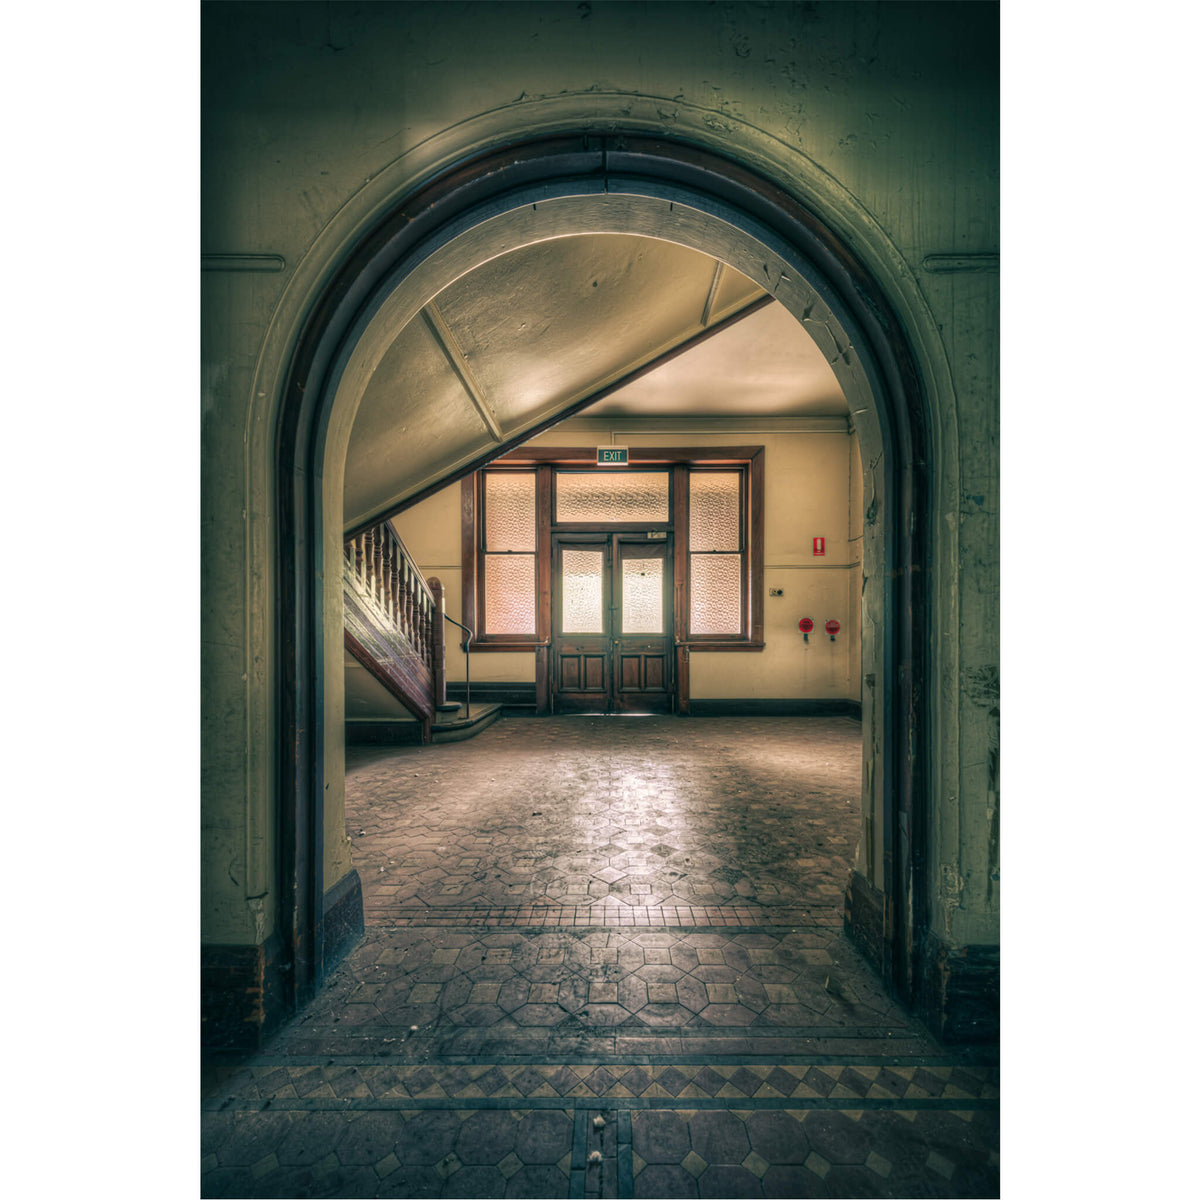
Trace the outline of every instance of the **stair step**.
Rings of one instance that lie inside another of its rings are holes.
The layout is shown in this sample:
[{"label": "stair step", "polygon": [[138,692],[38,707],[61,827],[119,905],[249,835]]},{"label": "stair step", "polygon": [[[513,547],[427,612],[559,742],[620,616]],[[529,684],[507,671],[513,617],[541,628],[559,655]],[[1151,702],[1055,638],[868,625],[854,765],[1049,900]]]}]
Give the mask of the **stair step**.
[{"label": "stair step", "polygon": [[465,708],[460,715],[443,714],[439,711],[431,728],[433,742],[453,741],[473,736],[492,723],[501,715],[503,705],[496,703],[473,703],[470,707],[470,714],[468,718]]}]

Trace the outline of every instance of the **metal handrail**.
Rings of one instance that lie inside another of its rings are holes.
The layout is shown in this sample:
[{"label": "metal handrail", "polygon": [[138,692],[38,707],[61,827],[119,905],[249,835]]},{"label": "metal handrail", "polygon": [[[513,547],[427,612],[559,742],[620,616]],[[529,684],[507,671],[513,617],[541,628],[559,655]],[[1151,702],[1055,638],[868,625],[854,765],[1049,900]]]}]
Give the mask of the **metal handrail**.
[{"label": "metal handrail", "polygon": [[462,646],[466,656],[466,719],[470,719],[470,644],[474,635],[473,630],[452,618],[443,611],[443,618],[461,629],[468,635]]}]

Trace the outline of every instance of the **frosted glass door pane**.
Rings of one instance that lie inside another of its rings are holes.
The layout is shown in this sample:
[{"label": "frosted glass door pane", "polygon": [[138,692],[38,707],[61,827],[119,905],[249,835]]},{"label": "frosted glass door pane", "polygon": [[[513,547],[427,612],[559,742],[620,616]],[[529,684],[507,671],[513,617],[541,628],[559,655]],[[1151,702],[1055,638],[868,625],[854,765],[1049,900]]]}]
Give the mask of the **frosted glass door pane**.
[{"label": "frosted glass door pane", "polygon": [[735,472],[691,472],[689,479],[690,504],[689,509],[689,550],[694,551],[737,551],[741,550],[740,535],[740,474]]},{"label": "frosted glass door pane", "polygon": [[536,634],[535,577],[535,555],[517,555],[488,555],[485,559],[485,609],[487,634]]},{"label": "frosted glass door pane", "polygon": [[562,554],[562,632],[578,634],[604,633],[603,602],[603,551],[563,549]]},{"label": "frosted glass door pane", "polygon": [[663,634],[663,558],[624,558],[622,562],[622,629],[625,634]]},{"label": "frosted glass door pane", "polygon": [[667,472],[642,472],[611,474],[606,472],[584,473],[559,472],[556,476],[556,522],[618,523],[627,522],[667,522],[669,518],[669,476]]},{"label": "frosted glass door pane", "polygon": [[718,555],[690,555],[690,569],[691,573],[689,630],[692,635],[715,634],[740,634],[742,621],[741,598],[741,555]]},{"label": "frosted glass door pane", "polygon": [[485,478],[485,549],[490,552],[499,551],[522,551],[533,552],[536,548],[536,476],[532,473],[486,473]]}]

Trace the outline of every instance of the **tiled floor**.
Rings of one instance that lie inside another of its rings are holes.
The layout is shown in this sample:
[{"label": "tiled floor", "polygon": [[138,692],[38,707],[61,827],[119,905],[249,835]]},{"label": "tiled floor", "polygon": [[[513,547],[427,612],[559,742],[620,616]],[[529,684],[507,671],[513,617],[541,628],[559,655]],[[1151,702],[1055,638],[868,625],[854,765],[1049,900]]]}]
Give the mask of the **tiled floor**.
[{"label": "tiled floor", "polygon": [[892,1002],[841,934],[841,894],[858,834],[859,730],[849,719],[576,718],[502,721],[469,742],[430,747],[351,750],[347,770],[348,827],[364,887],[368,931],[319,998],[254,1059],[214,1073],[204,1098],[202,1184],[205,1196],[998,1196],[998,1075],[994,1054],[948,1052]]}]

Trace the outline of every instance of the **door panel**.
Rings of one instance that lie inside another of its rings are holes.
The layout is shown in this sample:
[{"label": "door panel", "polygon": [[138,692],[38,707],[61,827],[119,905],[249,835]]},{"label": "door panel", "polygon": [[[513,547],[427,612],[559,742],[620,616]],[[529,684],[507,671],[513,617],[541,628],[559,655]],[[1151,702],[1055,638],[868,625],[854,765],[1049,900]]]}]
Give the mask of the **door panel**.
[{"label": "door panel", "polygon": [[554,712],[670,712],[674,710],[672,603],[673,576],[670,538],[650,540],[645,534],[592,533],[554,536],[552,614],[551,705]]},{"label": "door panel", "polygon": [[610,656],[611,643],[610,622],[610,548],[607,536],[594,536],[584,539],[555,539],[553,544],[551,681],[552,685],[551,706],[554,712],[607,712],[610,708],[611,679]]}]

